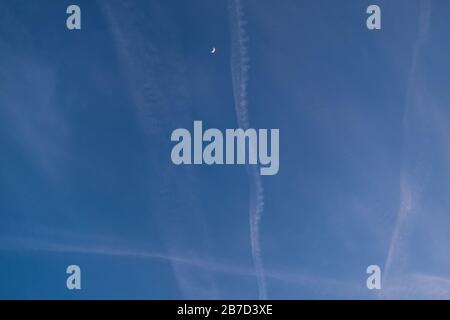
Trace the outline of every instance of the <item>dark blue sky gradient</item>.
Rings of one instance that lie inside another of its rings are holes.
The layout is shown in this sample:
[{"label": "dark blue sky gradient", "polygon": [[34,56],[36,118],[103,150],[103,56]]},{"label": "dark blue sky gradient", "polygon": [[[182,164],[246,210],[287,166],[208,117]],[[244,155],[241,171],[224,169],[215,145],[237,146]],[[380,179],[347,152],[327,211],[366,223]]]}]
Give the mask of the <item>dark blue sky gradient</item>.
[{"label": "dark blue sky gradient", "polygon": [[[76,0],[82,11],[82,31],[67,31],[65,10],[73,1],[0,0],[0,298],[174,299],[191,298],[257,298],[259,294],[250,245],[249,212],[249,180],[244,166],[173,166],[170,157],[170,133],[177,128],[192,128],[194,120],[202,120],[205,128],[237,128],[231,73],[231,20],[227,1],[154,1]],[[242,0],[250,68],[247,92],[250,127],[280,129],[280,170],[277,176],[262,177],[265,204],[260,227],[261,251],[268,298],[450,298],[449,190],[450,132],[450,43],[448,39],[450,2],[435,0],[376,0],[382,11],[382,30],[370,32],[366,27],[368,1]],[[366,267],[377,263],[383,271],[383,290],[377,293],[366,289]],[[82,291],[66,290],[66,266],[76,264],[82,268]]]}]

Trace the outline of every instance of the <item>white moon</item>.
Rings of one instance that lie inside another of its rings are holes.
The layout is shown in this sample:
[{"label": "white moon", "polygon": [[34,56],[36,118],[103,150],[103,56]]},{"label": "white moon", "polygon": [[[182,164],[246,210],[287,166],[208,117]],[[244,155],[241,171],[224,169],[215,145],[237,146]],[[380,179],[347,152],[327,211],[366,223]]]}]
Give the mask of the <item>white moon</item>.
[{"label": "white moon", "polygon": [[213,55],[216,51],[216,48],[214,46],[211,52]]}]

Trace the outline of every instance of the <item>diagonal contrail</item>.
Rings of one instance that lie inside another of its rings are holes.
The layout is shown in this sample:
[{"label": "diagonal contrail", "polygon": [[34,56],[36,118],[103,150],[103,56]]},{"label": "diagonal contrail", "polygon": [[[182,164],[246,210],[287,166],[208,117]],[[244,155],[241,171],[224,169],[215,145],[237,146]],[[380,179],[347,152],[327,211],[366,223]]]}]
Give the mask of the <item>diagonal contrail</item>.
[{"label": "diagonal contrail", "polygon": [[[168,150],[165,138],[170,129],[192,120],[189,108],[190,94],[186,85],[185,60],[175,39],[179,36],[177,25],[170,19],[166,19],[166,9],[164,5],[147,1],[123,1],[119,0],[103,1],[97,1],[104,14],[110,30],[122,74],[130,96],[136,121],[143,136],[150,137],[151,143],[146,144],[146,159],[150,164],[157,162],[159,166],[150,166],[144,171],[152,176],[152,181],[145,185],[150,195],[148,206],[153,210],[149,212],[161,235],[162,243],[169,256],[189,249],[192,255],[209,248],[209,231],[198,202],[197,176],[190,170],[176,173],[171,162],[167,162],[165,152],[154,152],[154,150]],[[185,264],[175,263],[170,259],[172,269],[181,294],[186,298],[214,298],[218,292],[214,275],[207,272],[201,273],[195,272]],[[148,32],[155,29],[161,34],[173,36],[170,47],[163,45]],[[184,223],[172,224],[174,216]],[[162,210],[168,214],[164,215],[156,213]],[[159,201],[151,201],[155,196],[159,197]],[[189,246],[192,240],[197,246]],[[161,21],[152,19],[156,15]],[[155,8],[158,13],[150,12]]]},{"label": "diagonal contrail", "polygon": [[[230,0],[229,5],[231,24],[231,68],[234,98],[237,118],[239,127],[245,130],[249,128],[249,124],[247,104],[247,92],[249,63],[246,31],[245,28],[246,22],[240,0]],[[259,231],[260,222],[264,207],[264,192],[262,182],[256,165],[248,165],[247,170],[250,192],[249,219],[252,256],[259,289],[259,299],[267,299],[267,292],[261,253]]]},{"label": "diagonal contrail", "polygon": [[[389,246],[384,268],[384,272],[383,283],[393,271],[394,262],[399,260],[399,255],[403,249],[407,231],[407,225],[417,208],[420,195],[420,183],[424,178],[423,168],[419,168],[421,161],[416,158],[404,155],[403,163],[400,174],[400,203],[396,222]],[[418,107],[417,70],[421,56],[421,52],[427,39],[430,27],[430,22],[432,6],[430,0],[422,0],[420,3],[420,10],[418,34],[412,50],[412,57],[411,66],[409,72],[405,106],[403,118],[403,136],[406,150],[410,143],[416,145],[417,141],[410,141],[411,123],[412,112]],[[412,179],[415,172],[415,180]]]}]

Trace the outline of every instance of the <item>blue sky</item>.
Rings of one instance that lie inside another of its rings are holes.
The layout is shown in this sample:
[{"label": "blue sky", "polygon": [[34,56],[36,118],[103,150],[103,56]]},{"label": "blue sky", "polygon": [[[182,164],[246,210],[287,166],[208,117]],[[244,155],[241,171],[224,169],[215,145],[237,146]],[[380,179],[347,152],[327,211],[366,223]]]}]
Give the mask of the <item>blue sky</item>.
[{"label": "blue sky", "polygon": [[[185,299],[198,298],[255,299],[259,297],[278,299],[309,299],[450,298],[450,196],[450,118],[448,80],[450,72],[448,35],[450,4],[440,0],[350,1],[247,0],[141,1],[75,1],[82,9],[82,31],[68,31],[65,26],[68,1],[0,0],[0,298],[125,299]],[[235,94],[241,92],[250,128],[280,128],[280,172],[274,176],[257,177],[243,166],[174,166],[170,159],[170,133],[177,128],[192,128],[194,120],[202,120],[205,128],[237,128],[242,119],[235,105]],[[377,3],[382,9],[382,30],[370,32],[366,27],[366,7]],[[366,289],[366,267],[374,263],[382,267],[382,291]],[[66,266],[78,264],[82,271],[82,291],[66,290]],[[241,15],[232,10],[238,4]]]}]

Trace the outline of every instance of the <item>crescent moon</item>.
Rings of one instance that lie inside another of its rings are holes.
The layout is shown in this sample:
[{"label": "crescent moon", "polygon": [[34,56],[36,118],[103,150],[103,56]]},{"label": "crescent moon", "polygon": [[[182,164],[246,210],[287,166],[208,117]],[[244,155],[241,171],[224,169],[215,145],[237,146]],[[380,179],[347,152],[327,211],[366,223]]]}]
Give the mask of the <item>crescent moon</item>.
[{"label": "crescent moon", "polygon": [[211,52],[213,55],[216,51],[216,48],[214,46]]}]

